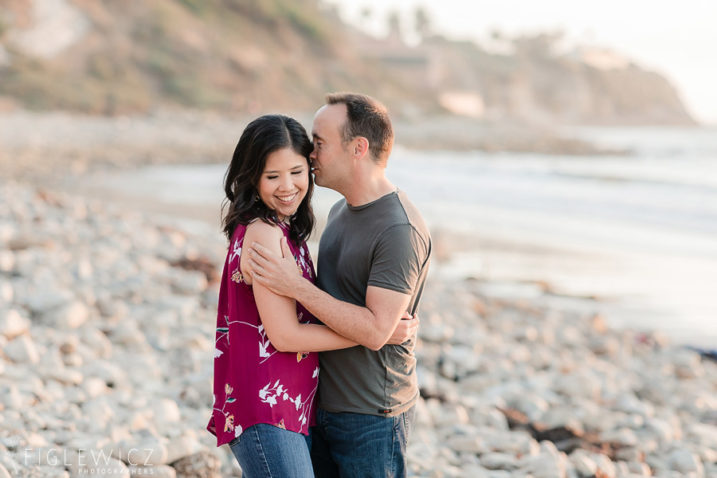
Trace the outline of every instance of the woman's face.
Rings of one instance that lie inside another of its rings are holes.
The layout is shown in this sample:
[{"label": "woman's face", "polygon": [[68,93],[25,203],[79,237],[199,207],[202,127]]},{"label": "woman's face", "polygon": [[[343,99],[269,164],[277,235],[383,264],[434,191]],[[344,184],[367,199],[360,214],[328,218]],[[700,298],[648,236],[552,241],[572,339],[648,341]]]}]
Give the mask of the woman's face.
[{"label": "woman's face", "polygon": [[307,193],[309,185],[309,170],[306,158],[297,153],[292,148],[284,148],[271,153],[267,158],[266,163],[258,184],[258,192],[261,200],[268,208],[276,212],[279,220],[283,221],[295,213]]}]

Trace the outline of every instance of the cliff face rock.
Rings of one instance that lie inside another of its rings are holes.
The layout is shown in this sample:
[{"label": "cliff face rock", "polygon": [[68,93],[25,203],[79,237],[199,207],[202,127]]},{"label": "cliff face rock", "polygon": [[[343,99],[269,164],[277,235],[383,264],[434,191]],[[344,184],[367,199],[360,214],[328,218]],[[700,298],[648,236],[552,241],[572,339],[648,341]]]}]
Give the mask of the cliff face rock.
[{"label": "cliff face rock", "polygon": [[381,97],[402,97],[402,87],[362,60],[344,41],[340,23],[332,12],[322,10],[317,0],[160,0],[148,2],[125,2],[113,0],[5,0],[0,6],[0,104],[33,109],[60,109],[103,114],[146,112],[169,106],[228,111],[258,112],[267,109],[312,109],[322,102],[327,91],[357,87]]},{"label": "cliff face rock", "polygon": [[36,0],[32,2],[20,2],[14,1],[9,4],[8,11],[5,17],[16,18],[17,25],[7,35],[7,43],[23,54],[43,59],[51,59],[83,39],[90,26],[88,17],[78,8],[66,0]]},{"label": "cliff face rock", "polygon": [[[404,47],[405,55],[401,56],[399,47],[378,55],[382,62],[427,95],[436,95],[443,107],[455,113],[490,120],[509,118],[526,122],[584,124],[665,124],[686,125],[695,124],[674,87],[661,75],[643,69],[616,53],[591,49],[558,50],[555,46],[556,38],[550,35],[515,38],[503,53],[492,53],[473,43],[449,41],[439,37],[428,39],[419,47],[410,49]],[[424,74],[417,74],[416,67],[419,63]],[[423,56],[420,61],[416,59],[418,52]],[[409,64],[404,58],[414,58]]]},{"label": "cliff face rock", "polygon": [[318,0],[160,0],[149,2],[124,2],[113,0],[4,0],[0,5],[0,108],[61,109],[99,114],[141,113],[171,106],[232,112],[245,112],[313,110],[327,91],[358,90],[385,100],[398,116],[415,116],[447,112],[492,121],[515,120],[546,123],[693,124],[675,90],[665,78],[606,52],[556,52],[551,35],[510,39],[504,53],[492,53],[471,42],[450,41],[437,36],[427,38],[420,46],[408,48],[395,37],[384,40],[366,37],[341,22],[335,12],[322,7]]}]

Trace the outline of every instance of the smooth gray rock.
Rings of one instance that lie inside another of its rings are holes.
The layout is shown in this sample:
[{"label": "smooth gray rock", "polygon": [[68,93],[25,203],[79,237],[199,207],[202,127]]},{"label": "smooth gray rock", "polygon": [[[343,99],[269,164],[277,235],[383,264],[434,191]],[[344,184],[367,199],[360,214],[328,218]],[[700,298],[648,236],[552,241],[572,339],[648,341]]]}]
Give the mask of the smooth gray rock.
[{"label": "smooth gray rock", "polygon": [[484,453],[488,451],[485,441],[479,436],[455,436],[447,439],[446,445],[452,450],[459,452],[463,452],[477,454]]},{"label": "smooth gray rock", "polygon": [[74,297],[72,293],[65,289],[58,288],[46,285],[42,288],[36,286],[25,291],[22,297],[18,297],[19,302],[23,305],[27,306],[32,312],[42,315],[49,311],[56,309],[70,302]]},{"label": "smooth gray rock", "polygon": [[480,456],[480,462],[482,467],[492,470],[500,469],[505,470],[512,470],[518,468],[518,461],[514,455],[506,453],[494,452],[486,453]]},{"label": "smooth gray rock", "polygon": [[0,309],[0,335],[3,335],[6,339],[11,340],[18,336],[28,332],[31,324],[29,319],[25,317],[16,309]]},{"label": "smooth gray rock", "polygon": [[220,472],[221,466],[220,460],[213,454],[207,451],[202,451],[183,458],[170,464],[176,470],[178,478],[221,478]]},{"label": "smooth gray rock", "polygon": [[13,251],[7,250],[0,250],[0,272],[11,272],[15,265],[15,257]]},{"label": "smooth gray rock", "polygon": [[40,356],[33,340],[29,335],[22,335],[8,342],[3,351],[13,362],[24,364],[37,364],[40,360]]},{"label": "smooth gray rock", "polygon": [[0,301],[5,302],[3,303],[9,304],[13,302],[14,298],[14,289],[12,285],[7,281],[0,279]]},{"label": "smooth gray rock", "polygon": [[601,440],[607,442],[614,443],[622,446],[631,447],[637,446],[639,440],[635,432],[628,428],[619,428],[621,429],[612,430],[601,434]]},{"label": "smooth gray rock", "polygon": [[519,470],[527,476],[529,475],[535,478],[564,478],[566,474],[565,455],[555,455],[546,453],[535,456],[527,456],[521,459],[518,464]]},{"label": "smooth gray rock", "polygon": [[156,437],[148,436],[143,438],[123,441],[119,446],[117,458],[129,465],[144,466],[155,466],[167,464],[169,454],[167,444],[164,440],[159,439]]},{"label": "smooth gray rock", "polygon": [[76,300],[64,304],[61,306],[45,313],[44,317],[46,321],[61,330],[67,330],[76,329],[86,322],[90,316],[89,308],[82,302]]},{"label": "smooth gray rock", "polygon": [[584,477],[590,477],[594,476],[597,470],[597,464],[591,457],[589,453],[584,450],[575,450],[569,457],[570,460],[579,476]]},{"label": "smooth gray rock", "polygon": [[695,473],[699,474],[703,473],[703,466],[698,456],[686,448],[677,448],[667,454],[666,460],[667,462],[667,466],[671,469],[683,473]]}]

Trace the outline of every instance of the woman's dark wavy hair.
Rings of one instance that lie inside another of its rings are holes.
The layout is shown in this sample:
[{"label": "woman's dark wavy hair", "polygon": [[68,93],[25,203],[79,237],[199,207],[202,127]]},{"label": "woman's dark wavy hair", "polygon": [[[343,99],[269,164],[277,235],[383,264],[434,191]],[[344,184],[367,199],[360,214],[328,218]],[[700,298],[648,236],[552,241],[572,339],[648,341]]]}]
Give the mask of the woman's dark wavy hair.
[{"label": "woman's dark wavy hair", "polygon": [[[258,197],[258,185],[268,157],[271,153],[284,148],[289,148],[307,159],[307,167],[311,167],[309,157],[313,147],[304,127],[295,119],[281,115],[264,115],[249,123],[240,137],[224,179],[226,197],[222,207],[222,213],[226,207],[227,211],[223,218],[223,229],[229,241],[238,224],[245,225],[257,217],[267,223],[277,223],[278,219],[275,212],[267,207]],[[309,180],[307,194],[290,220],[290,238],[295,242],[306,240],[310,235],[314,225],[315,219],[311,205],[311,199],[313,191],[313,181],[309,170]]]}]

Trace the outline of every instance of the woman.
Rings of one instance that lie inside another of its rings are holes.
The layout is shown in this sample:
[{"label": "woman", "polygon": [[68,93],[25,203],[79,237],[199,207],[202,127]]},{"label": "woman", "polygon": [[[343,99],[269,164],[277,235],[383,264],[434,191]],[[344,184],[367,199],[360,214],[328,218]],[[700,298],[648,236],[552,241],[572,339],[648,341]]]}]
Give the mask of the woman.
[{"label": "woman", "polygon": [[[220,288],[216,335],[213,414],[206,428],[217,437],[218,446],[228,442],[246,478],[267,476],[298,477],[313,476],[308,445],[309,427],[314,424],[314,404],[318,381],[318,351],[346,348],[357,344],[316,323],[308,311],[291,299],[276,295],[259,283],[253,284],[248,268],[249,260],[242,254],[243,246],[256,241],[280,255],[280,239],[285,237],[299,268],[306,279],[313,281],[316,275],[305,241],[310,234],[314,223],[311,201],[313,187],[309,161],[312,145],[303,127],[294,119],[279,115],[267,115],[252,121],[245,129],[235,150],[225,178],[225,190],[229,208],[223,219],[225,233],[230,242]],[[405,341],[408,325],[401,325],[390,342],[397,344]]]}]

